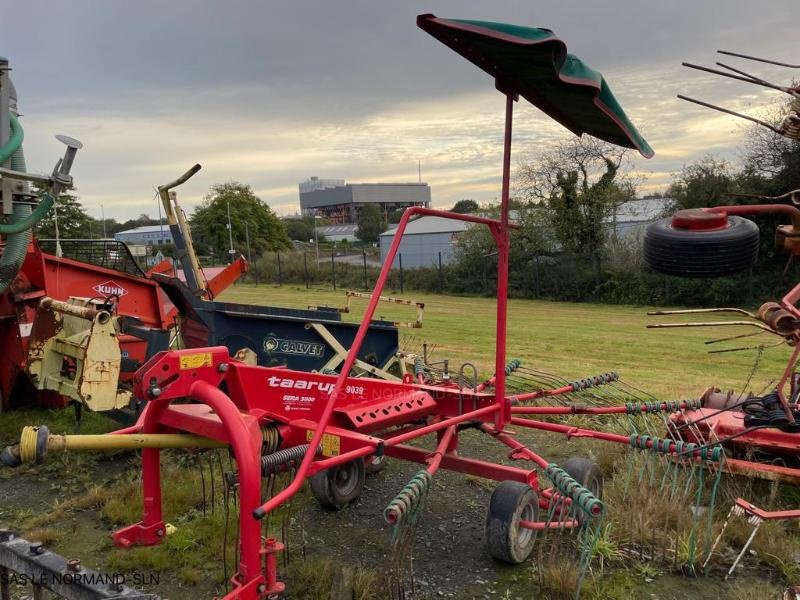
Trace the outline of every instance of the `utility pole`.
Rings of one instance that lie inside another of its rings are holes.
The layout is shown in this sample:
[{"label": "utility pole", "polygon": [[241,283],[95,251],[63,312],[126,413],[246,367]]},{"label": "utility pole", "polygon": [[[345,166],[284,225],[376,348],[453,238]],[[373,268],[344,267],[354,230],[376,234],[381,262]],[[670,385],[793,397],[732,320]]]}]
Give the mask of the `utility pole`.
[{"label": "utility pole", "polygon": [[230,247],[229,251],[229,263],[233,262],[235,252],[233,244],[232,231],[231,217],[230,208],[230,199],[228,199],[227,204],[227,215],[228,221],[227,225],[229,233],[229,243]]},{"label": "utility pole", "polygon": [[106,227],[106,221],[104,215],[104,208],[103,203],[100,204],[101,210],[102,227],[103,235],[103,239],[107,238]]},{"label": "utility pole", "polygon": [[314,235],[316,254],[316,258],[317,266],[319,263],[319,246],[317,230],[317,219],[318,217],[315,212],[314,217]]},{"label": "utility pole", "polygon": [[421,160],[418,159],[418,179],[419,183],[422,183],[421,178]]}]

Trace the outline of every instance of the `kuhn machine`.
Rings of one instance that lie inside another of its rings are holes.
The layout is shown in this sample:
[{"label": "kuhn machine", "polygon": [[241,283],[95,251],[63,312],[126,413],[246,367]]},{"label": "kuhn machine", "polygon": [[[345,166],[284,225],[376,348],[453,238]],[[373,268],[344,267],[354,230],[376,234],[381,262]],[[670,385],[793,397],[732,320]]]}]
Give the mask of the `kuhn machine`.
[{"label": "kuhn machine", "polygon": [[[225,598],[246,600],[276,596],[285,590],[277,575],[278,557],[284,548],[265,519],[297,494],[307,480],[317,501],[328,508],[340,508],[358,498],[364,485],[364,458],[386,456],[423,465],[383,512],[400,540],[415,523],[433,480],[440,468],[498,481],[488,505],[485,532],[488,554],[503,562],[521,563],[530,556],[538,536],[562,530],[585,536],[578,568],[584,572],[594,550],[589,531],[605,511],[602,499],[603,477],[596,463],[578,456],[559,466],[523,441],[522,429],[622,444],[665,460],[668,467],[661,481],[666,495],[689,494],[694,505],[713,506],[716,489],[704,500],[702,484],[706,468],[720,473],[721,448],[684,440],[672,432],[665,436],[613,433],[568,422],[575,416],[619,415],[632,423],[651,414],[660,417],[698,407],[698,402],[659,401],[625,386],[613,372],[566,380],[525,367],[518,360],[508,360],[506,347],[509,244],[509,187],[513,108],[520,95],[577,135],[588,134],[650,157],[653,152],[628,119],[601,75],[567,52],[565,44],[550,30],[486,22],[442,19],[427,13],[417,18],[418,26],[486,72],[506,101],[500,217],[496,219],[417,207],[405,210],[362,320],[338,374],[310,373],[287,368],[262,366],[235,359],[226,346],[164,351],[151,358],[136,372],[133,394],[145,404],[137,424],[104,436],[53,436],[43,427],[26,427],[18,444],[6,448],[0,457],[9,466],[41,460],[47,452],[109,448],[142,448],[143,519],[112,533],[115,544],[123,548],[160,544],[169,532],[162,509],[161,448],[229,447],[236,466],[228,478],[238,497],[237,565]],[[497,247],[497,297],[494,375],[483,383],[429,379],[422,365],[396,382],[353,374],[405,228],[416,215],[435,215],[489,228]],[[49,552],[48,561],[28,550],[23,539],[0,542],[0,565],[37,574],[65,566]],[[458,438],[468,428],[509,449],[510,464],[462,454]],[[697,473],[690,485],[676,486],[674,466],[684,466]],[[277,473],[289,473],[287,485],[278,491],[265,484]],[[688,562],[694,562],[694,528]],[[104,597],[105,589],[93,589],[94,597]]]},{"label": "kuhn machine", "polygon": [[[174,190],[201,169],[197,164],[175,181],[157,187],[181,272],[177,272],[173,261],[165,260],[145,273],[122,242],[104,239],[71,239],[37,240],[32,231],[37,222],[53,210],[57,229],[59,193],[73,184],[69,172],[81,143],[64,136],[58,136],[69,148],[50,177],[27,173],[22,151],[23,129],[17,117],[16,93],[10,79],[8,62],[0,59],[0,121],[7,129],[0,132],[0,177],[4,220],[0,223],[0,327],[0,412],[24,404],[85,407],[95,411],[108,411],[127,420],[142,407],[131,393],[130,384],[134,371],[157,352],[168,348],[177,328],[182,347],[222,345],[258,364],[281,365],[304,370],[334,370],[340,365],[357,329],[355,324],[343,322],[337,309],[303,310],[221,303],[214,299],[246,271],[247,265],[241,256],[223,269],[201,269],[193,245],[190,229]],[[398,380],[406,366],[400,359],[399,332],[395,323],[376,321],[372,325],[355,367],[366,373]],[[44,192],[31,194],[31,183]]]}]

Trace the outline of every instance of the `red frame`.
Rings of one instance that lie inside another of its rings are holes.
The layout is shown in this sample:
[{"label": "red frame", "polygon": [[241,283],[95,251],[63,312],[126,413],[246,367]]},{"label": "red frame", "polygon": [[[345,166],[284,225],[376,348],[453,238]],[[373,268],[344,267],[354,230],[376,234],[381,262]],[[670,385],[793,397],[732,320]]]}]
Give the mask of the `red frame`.
[{"label": "red frame", "polygon": [[[442,468],[500,481],[512,480],[526,483],[538,492],[540,507],[567,507],[573,500],[553,488],[541,489],[536,468],[547,469],[551,463],[514,438],[505,425],[512,424],[628,444],[629,437],[564,426],[566,431],[544,421],[520,419],[513,414],[556,414],[551,407],[511,407],[517,401],[544,395],[559,395],[574,390],[569,386],[526,395],[506,396],[505,380],[509,243],[509,185],[513,104],[517,96],[506,93],[501,215],[500,220],[417,207],[408,208],[403,214],[364,315],[340,373],[335,376],[232,363],[225,347],[170,351],[155,356],[136,373],[134,392],[149,401],[137,425],[115,433],[181,431],[209,437],[231,444],[239,468],[240,496],[240,562],[232,591],[224,598],[250,600],[279,592],[284,588],[276,579],[274,560],[258,560],[275,555],[275,541],[262,538],[259,520],[297,493],[306,479],[319,471],[372,455],[385,455],[424,464],[430,476]],[[371,322],[409,220],[416,215],[434,215],[488,226],[497,247],[497,307],[494,378],[472,390],[452,385],[428,386],[408,379],[402,383],[348,377]],[[261,425],[277,425],[284,448],[310,443],[289,486],[264,503],[257,497],[262,480],[257,458],[261,456]],[[142,521],[113,533],[117,545],[154,544],[163,540],[164,526],[160,497],[159,449],[144,449],[143,456],[144,516]],[[534,468],[521,468],[465,457],[458,453],[458,428],[469,423],[510,448],[509,459],[533,462]],[[549,522],[523,522],[519,525],[533,529],[578,527],[578,520],[564,516]],[[405,442],[436,433],[437,447],[432,453],[409,445]],[[627,410],[621,407],[613,410],[581,408],[585,414],[607,414]],[[171,405],[173,399],[193,399],[196,403]],[[492,393],[482,392],[489,384],[495,386]],[[217,389],[224,382],[227,394]],[[598,503],[592,511],[603,510]]]}]

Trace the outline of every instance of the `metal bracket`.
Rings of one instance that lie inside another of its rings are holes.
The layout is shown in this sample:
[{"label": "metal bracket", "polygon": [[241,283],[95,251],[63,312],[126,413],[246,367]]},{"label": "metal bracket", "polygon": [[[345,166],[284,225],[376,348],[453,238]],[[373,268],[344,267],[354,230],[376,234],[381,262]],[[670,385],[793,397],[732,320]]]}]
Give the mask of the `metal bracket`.
[{"label": "metal bracket", "polygon": [[105,574],[81,566],[79,561],[74,559],[70,560],[48,550],[40,543],[27,541],[6,530],[0,530],[0,590],[4,599],[9,597],[9,584],[14,577],[9,571],[16,573],[20,580],[32,584],[34,597],[40,597],[43,587],[68,600],[97,600],[104,599],[135,600],[160,600],[160,596],[140,592],[124,585],[122,576]]}]

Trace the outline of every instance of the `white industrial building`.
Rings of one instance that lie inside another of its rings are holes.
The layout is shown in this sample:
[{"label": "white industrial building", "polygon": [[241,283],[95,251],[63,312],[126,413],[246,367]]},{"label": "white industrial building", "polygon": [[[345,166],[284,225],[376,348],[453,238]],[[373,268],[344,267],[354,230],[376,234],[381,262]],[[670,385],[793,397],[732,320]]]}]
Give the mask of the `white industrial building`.
[{"label": "white industrial building", "polygon": [[142,226],[119,232],[114,235],[114,239],[125,243],[129,245],[140,245],[147,246],[167,244],[172,243],[172,236],[168,225],[154,225]]},{"label": "white industrial building", "polygon": [[358,228],[358,224],[338,224],[336,225],[328,225],[316,227],[316,232],[319,237],[324,239],[329,242],[339,242],[343,241],[352,242],[356,242],[357,240],[355,233]]},{"label": "white industrial building", "polygon": [[[434,216],[424,216],[409,222],[405,231],[398,250],[398,255],[402,255],[402,268],[438,267],[440,253],[442,264],[447,264],[453,260],[453,251],[454,245],[459,235],[473,224],[463,221]],[[381,254],[381,262],[385,260],[398,227],[394,226],[380,235],[379,239]],[[392,266],[399,267],[400,263],[400,257],[396,256]]]},{"label": "white industrial building", "polygon": [[665,215],[672,203],[672,199],[660,197],[661,198],[652,198],[636,199],[620,204],[606,222],[613,228],[613,236],[619,238],[628,238],[642,236],[648,224]]}]

